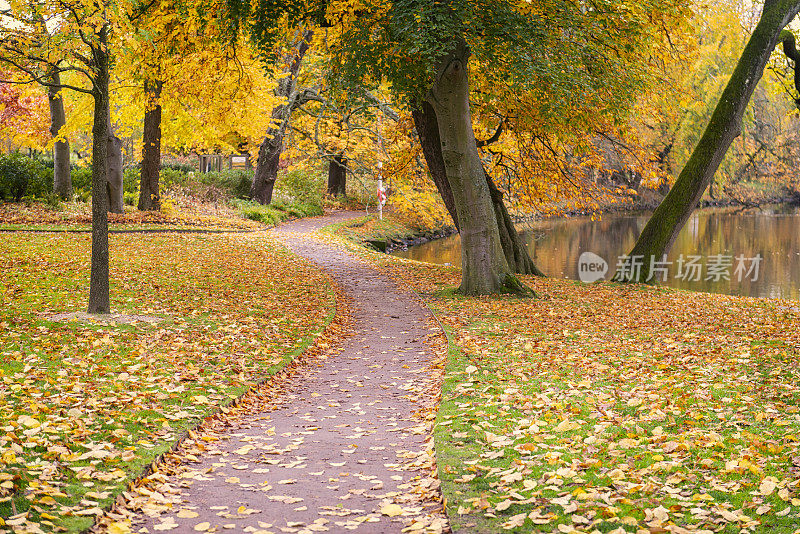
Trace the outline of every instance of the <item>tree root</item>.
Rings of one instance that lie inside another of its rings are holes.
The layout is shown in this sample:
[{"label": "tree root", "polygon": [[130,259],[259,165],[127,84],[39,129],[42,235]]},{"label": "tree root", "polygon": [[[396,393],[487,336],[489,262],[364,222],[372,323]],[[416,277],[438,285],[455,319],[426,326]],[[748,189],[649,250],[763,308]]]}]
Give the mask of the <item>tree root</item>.
[{"label": "tree root", "polygon": [[502,293],[513,294],[522,297],[527,297],[538,298],[538,296],[534,290],[522,283],[518,277],[513,274],[506,273],[501,275],[501,283]]}]

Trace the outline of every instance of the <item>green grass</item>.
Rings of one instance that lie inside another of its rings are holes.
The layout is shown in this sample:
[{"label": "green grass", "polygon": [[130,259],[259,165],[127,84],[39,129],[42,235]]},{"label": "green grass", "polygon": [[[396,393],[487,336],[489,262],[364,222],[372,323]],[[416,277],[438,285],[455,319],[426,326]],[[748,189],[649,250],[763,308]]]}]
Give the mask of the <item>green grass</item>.
[{"label": "green grass", "polygon": [[[549,521],[535,526],[529,519],[512,531],[555,530],[555,526],[582,527],[555,500],[569,494],[578,507],[573,514],[598,513],[590,518],[591,526],[603,532],[646,524],[645,510],[662,506],[670,510],[673,524],[708,528],[708,522],[688,511],[707,502],[712,510],[743,510],[760,532],[791,532],[797,528],[797,490],[789,486],[787,495],[758,496],[759,485],[770,475],[783,483],[791,481],[788,453],[796,447],[798,431],[796,373],[787,362],[787,354],[797,351],[781,340],[750,342],[751,350],[766,351],[748,367],[748,382],[729,379],[742,371],[725,372],[726,363],[679,365],[659,370],[659,353],[627,351],[615,365],[602,353],[614,354],[618,348],[588,341],[580,331],[562,332],[556,356],[524,349],[520,338],[552,336],[552,330],[505,319],[510,313],[507,298],[500,299],[504,313],[493,312],[487,302],[465,314],[459,307],[474,307],[475,301],[441,293],[433,309],[445,316],[470,317],[454,337],[436,433],[437,459],[453,526],[475,532],[500,532],[510,517],[522,513],[553,514]],[[596,507],[590,498],[581,502],[579,491],[597,492],[632,480],[644,481],[626,494],[613,489],[615,505]],[[774,406],[774,397],[761,397],[760,404],[747,401],[761,390],[774,392],[784,388],[788,414],[761,418],[757,414]],[[587,364],[573,366],[558,359],[569,353],[578,362],[581,354],[596,354],[608,372],[588,373]],[[617,422],[608,427],[596,444],[587,446],[584,441],[597,433],[592,427],[604,418],[601,413],[614,413]],[[486,431],[511,439],[497,459],[490,456],[495,449],[486,437]],[[645,347],[654,341],[653,335],[629,335],[619,339],[624,345]],[[504,484],[490,473],[510,469],[520,473],[520,480]],[[661,418],[648,418],[651,409],[666,403],[677,407]],[[640,406],[625,401],[636,389],[652,392]],[[637,366],[638,381],[615,376],[631,365]],[[720,382],[707,388],[694,382],[706,372]],[[704,342],[715,343],[737,335],[726,329]],[[552,430],[562,421],[576,421],[576,428],[556,433]],[[737,532],[742,524],[722,520],[723,532]],[[663,488],[670,485],[685,493],[686,499],[669,496]],[[510,497],[512,502],[533,500],[499,511],[495,508]],[[739,419],[740,410],[745,410],[744,427],[728,426],[727,421]],[[559,468],[576,470],[574,479],[555,475]],[[767,504],[773,508],[761,515],[754,509]],[[474,363],[478,369],[468,374],[465,368]],[[764,375],[780,377],[770,385]],[[537,484],[526,491],[523,481]],[[530,422],[541,428],[529,433]],[[511,306],[532,308],[521,301]],[[725,468],[732,461],[740,461],[730,470]],[[532,447],[524,455],[518,446]],[[717,484],[730,488],[724,491],[715,489]],[[589,380],[591,385],[579,386],[582,380]],[[599,414],[598,405],[609,403]],[[619,465],[625,470],[612,475]],[[775,514],[788,509],[786,517]],[[464,476],[478,475],[467,482]]]},{"label": "green grass", "polygon": [[[47,320],[48,313],[81,310],[85,306],[90,236],[79,234],[16,234],[5,235],[0,247],[0,404],[0,484],[0,519],[27,512],[29,520],[49,531],[57,527],[77,532],[90,526],[94,517],[75,515],[77,510],[92,508],[82,498],[106,507],[122,489],[159,455],[167,450],[183,432],[273,374],[301,353],[333,318],[335,301],[329,278],[264,236],[162,235],[122,235],[111,237],[112,311],[164,317],[159,324],[100,324],[78,321],[59,323]],[[102,444],[101,457],[78,459]]]},{"label": "green grass", "polygon": [[382,220],[375,215],[369,215],[330,225],[325,231],[329,233],[337,233],[357,244],[369,246],[373,248],[385,249],[386,245],[390,245],[394,241],[400,241],[411,238],[429,236],[433,234],[436,230],[422,230],[414,228],[391,214],[386,214]]},{"label": "green grass", "polygon": [[273,226],[290,219],[301,218],[322,215],[323,213],[322,207],[316,204],[293,201],[275,200],[270,204],[265,206],[255,202],[242,200],[233,200],[232,205],[239,210],[242,217],[262,223],[269,226]]}]

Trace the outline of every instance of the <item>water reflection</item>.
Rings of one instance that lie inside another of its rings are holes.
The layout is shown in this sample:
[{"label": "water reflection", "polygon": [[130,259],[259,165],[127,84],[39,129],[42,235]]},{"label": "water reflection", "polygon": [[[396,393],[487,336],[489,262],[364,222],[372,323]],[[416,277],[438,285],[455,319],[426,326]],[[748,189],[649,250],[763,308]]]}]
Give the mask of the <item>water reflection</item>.
[{"label": "water reflection", "polygon": [[[672,263],[666,285],[692,290],[761,297],[799,299],[800,295],[800,207],[777,206],[768,208],[742,210],[732,209],[702,210],[693,215],[677,239],[668,257]],[[614,271],[618,257],[630,250],[648,219],[648,214],[631,215],[607,215],[597,222],[587,217],[553,220],[522,224],[519,228],[535,262],[548,276],[578,279],[578,256],[585,251],[592,251],[609,262],[609,278]],[[700,281],[676,279],[676,261],[680,255],[703,255],[702,263],[708,265],[709,257],[717,254],[753,258],[760,254],[762,258],[758,279],[753,281],[746,277],[740,282],[734,274],[736,259],[730,270],[731,280],[706,280],[705,267]],[[395,255],[426,262],[460,265],[460,241],[458,235],[413,247],[407,251],[397,251]]]}]

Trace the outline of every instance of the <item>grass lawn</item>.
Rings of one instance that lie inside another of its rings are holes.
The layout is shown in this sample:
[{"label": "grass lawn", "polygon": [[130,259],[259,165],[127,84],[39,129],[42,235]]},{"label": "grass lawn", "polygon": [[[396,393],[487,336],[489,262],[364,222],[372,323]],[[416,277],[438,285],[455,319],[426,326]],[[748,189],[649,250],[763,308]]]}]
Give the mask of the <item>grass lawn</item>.
[{"label": "grass lawn", "polygon": [[800,532],[800,317],[796,303],[605,283],[589,286],[567,280],[523,278],[541,297],[535,300],[504,297],[465,298],[452,291],[461,280],[458,269],[406,261],[362,250],[362,254],[423,296],[447,329],[452,343],[435,437],[440,477],[454,529],[469,532],[691,532]]},{"label": "grass lawn", "polygon": [[158,455],[168,449],[183,431],[283,366],[306,347],[333,317],[335,305],[331,280],[309,264],[294,257],[264,234],[191,235],[129,234],[110,236],[112,312],[162,317],[160,323],[104,324],[83,321],[53,322],[47,316],[56,312],[83,311],[87,300],[90,236],[85,234],[10,233],[0,237],[0,475],[0,530],[10,527],[26,532],[86,529],[105,506]]},{"label": "grass lawn", "polygon": [[[109,214],[109,228],[113,230],[195,229],[199,230],[242,229],[262,229],[263,225],[239,216],[239,212],[235,208],[223,203],[199,202],[182,196],[178,204],[168,198],[164,200],[164,209],[160,212],[141,211],[126,205],[124,214]],[[0,230],[91,230],[91,202],[75,202],[62,202],[56,209],[42,202],[18,203],[9,202],[0,203]]]}]

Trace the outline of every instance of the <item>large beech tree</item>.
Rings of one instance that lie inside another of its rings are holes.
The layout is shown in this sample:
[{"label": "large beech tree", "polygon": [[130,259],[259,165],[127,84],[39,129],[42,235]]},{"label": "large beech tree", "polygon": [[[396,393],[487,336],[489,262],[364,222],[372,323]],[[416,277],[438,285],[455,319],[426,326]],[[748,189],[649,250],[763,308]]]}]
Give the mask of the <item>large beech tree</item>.
[{"label": "large beech tree", "polygon": [[504,0],[455,0],[449,1],[385,0],[330,1],[318,4],[270,2],[250,12],[250,2],[229,1],[233,20],[248,26],[258,45],[268,48],[276,33],[270,24],[278,10],[292,23],[316,21],[327,28],[329,79],[340,87],[372,89],[387,79],[400,104],[435,115],[442,163],[462,239],[462,293],[481,294],[509,291],[525,291],[513,274],[519,267],[509,263],[502,239],[498,215],[473,130],[471,110],[471,72],[479,68],[490,92],[501,87],[503,91],[544,94],[544,114],[558,112],[559,103],[602,96],[621,104],[632,101],[643,86],[650,50],[662,42],[662,30],[686,15],[686,0],[581,3],[564,0],[535,0],[527,3]]},{"label": "large beech tree", "polygon": [[[256,94],[253,82],[253,60],[239,41],[228,42],[220,32],[219,12],[211,1],[154,0],[137,3],[130,17],[135,31],[117,65],[122,76],[134,79],[141,89],[134,100],[145,103],[143,111],[140,192],[137,206],[141,210],[160,210],[160,171],[162,144],[164,138],[185,142],[185,146],[170,146],[166,148],[193,148],[220,145],[218,137],[235,138],[222,116],[227,116],[231,122],[252,123],[251,117],[241,117],[234,108],[260,96]],[[195,125],[188,125],[184,122],[186,115],[211,126],[201,133]],[[166,137],[163,132],[162,117],[166,118]],[[259,68],[256,75],[264,77],[263,69]],[[205,135],[216,129],[215,135]]]},{"label": "large beech tree", "polygon": [[[430,175],[457,229],[460,229],[454,196],[447,176],[439,133],[439,127],[435,111],[429,103],[423,102],[420,106],[412,109],[412,116],[417,134],[419,138]],[[488,172],[484,172],[497,221],[501,244],[508,264],[515,273],[524,274],[545,275],[535,265],[517,231],[503,199],[503,194],[495,184]]]},{"label": "large beech tree", "polygon": [[[800,0],[766,0],[757,26],[744,49],[737,65],[715,108],[703,135],[670,191],[652,215],[628,256],[630,263],[620,268],[615,275],[615,280],[629,282],[644,282],[650,279],[651,258],[659,262],[669,250],[708,187],[733,140],[740,134],[743,115],[772,53],[779,41],[785,41],[787,55],[794,51],[794,40],[788,32],[782,34],[782,30],[793,20],[800,10]],[[633,268],[633,261],[641,264],[639,268]]]}]

